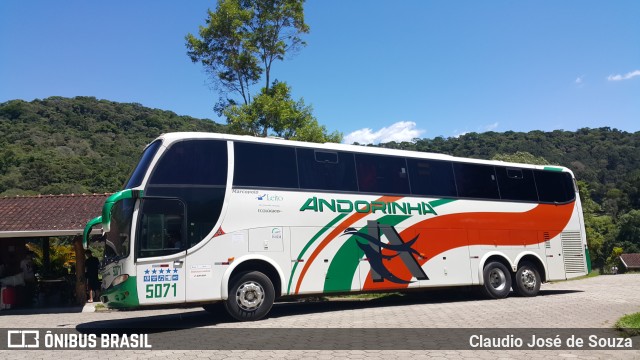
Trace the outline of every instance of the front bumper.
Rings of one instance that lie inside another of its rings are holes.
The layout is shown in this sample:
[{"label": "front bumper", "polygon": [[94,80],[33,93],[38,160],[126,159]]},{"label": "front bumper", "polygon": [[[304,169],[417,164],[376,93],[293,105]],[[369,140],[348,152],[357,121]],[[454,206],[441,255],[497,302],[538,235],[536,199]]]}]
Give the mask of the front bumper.
[{"label": "front bumper", "polygon": [[130,308],[139,306],[139,301],[137,291],[137,284],[135,276],[129,276],[129,278],[122,283],[104,290],[100,297],[100,301],[105,304],[109,308]]}]

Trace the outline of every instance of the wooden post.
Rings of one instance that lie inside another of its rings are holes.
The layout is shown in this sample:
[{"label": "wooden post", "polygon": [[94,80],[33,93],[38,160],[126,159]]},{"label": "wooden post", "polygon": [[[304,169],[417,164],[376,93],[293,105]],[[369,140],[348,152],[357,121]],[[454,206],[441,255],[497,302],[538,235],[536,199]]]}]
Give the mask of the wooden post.
[{"label": "wooden post", "polygon": [[44,237],[41,239],[42,245],[42,251],[43,257],[42,262],[43,268],[40,273],[42,275],[49,274],[51,273],[50,260],[50,250],[51,252],[49,237]]},{"label": "wooden post", "polygon": [[86,292],[86,287],[87,285],[85,273],[85,250],[83,246],[82,236],[75,236],[73,240],[74,247],[76,259],[76,286],[75,290],[76,294],[76,304],[80,305],[84,305],[87,301]]}]

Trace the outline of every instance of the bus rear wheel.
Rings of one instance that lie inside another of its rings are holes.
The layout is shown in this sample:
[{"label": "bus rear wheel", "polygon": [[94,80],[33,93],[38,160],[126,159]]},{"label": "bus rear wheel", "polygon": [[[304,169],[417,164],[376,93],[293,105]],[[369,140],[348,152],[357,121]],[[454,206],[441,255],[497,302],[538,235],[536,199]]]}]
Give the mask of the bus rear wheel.
[{"label": "bus rear wheel", "polygon": [[507,298],[511,288],[511,278],[510,273],[506,266],[499,262],[491,262],[486,264],[483,271],[484,280],[483,291],[486,296],[493,299]]},{"label": "bus rear wheel", "polygon": [[534,265],[528,262],[524,262],[518,269],[515,275],[515,284],[514,289],[517,294],[524,297],[532,297],[537,295],[539,291],[541,283],[541,278],[537,269]]},{"label": "bus rear wheel", "polygon": [[242,273],[232,279],[228,298],[224,303],[227,312],[235,319],[241,321],[253,321],[261,319],[269,312],[273,304],[275,296],[275,292],[273,284],[269,278],[263,273],[256,271]]}]

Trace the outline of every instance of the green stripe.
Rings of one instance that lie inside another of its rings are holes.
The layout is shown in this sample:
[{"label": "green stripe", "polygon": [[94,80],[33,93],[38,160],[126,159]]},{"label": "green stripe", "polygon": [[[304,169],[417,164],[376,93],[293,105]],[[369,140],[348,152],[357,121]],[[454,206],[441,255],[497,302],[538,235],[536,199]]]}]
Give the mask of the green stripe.
[{"label": "green stripe", "polygon": [[562,168],[546,166],[545,168],[544,166],[544,170],[550,171],[561,172],[564,170]]},{"label": "green stripe", "polygon": [[83,247],[84,249],[88,249],[88,239],[93,227],[94,226],[102,223],[102,216],[97,216],[99,217],[94,218],[87,223],[83,232]]},{"label": "green stripe", "polygon": [[119,201],[127,199],[136,198],[141,198],[143,195],[143,190],[138,190],[126,189],[113,194],[105,200],[102,210],[102,226],[105,233],[110,231],[111,216],[111,212],[114,205]]},{"label": "green stripe", "polygon": [[[304,254],[313,243],[325,232],[346,216],[349,214],[345,213],[339,215],[326,225],[311,238],[304,247],[301,251],[296,260],[300,260]],[[291,271],[287,290],[287,294],[290,294],[290,291],[294,274],[298,264],[298,262],[296,261]]]},{"label": "green stripe", "polygon": [[456,199],[437,199],[439,200],[434,200],[428,203],[430,205],[435,208],[436,207],[447,204],[448,203],[456,201]]},{"label": "green stripe", "polygon": [[[327,272],[324,287],[324,292],[330,292],[347,291],[351,290],[352,281],[360,261],[364,254],[357,244],[356,237],[352,236],[347,239],[343,245],[334,256]],[[411,217],[407,215],[388,215],[376,220],[379,222],[377,223],[394,226]],[[361,233],[367,233],[367,227],[365,226],[358,231]]]}]

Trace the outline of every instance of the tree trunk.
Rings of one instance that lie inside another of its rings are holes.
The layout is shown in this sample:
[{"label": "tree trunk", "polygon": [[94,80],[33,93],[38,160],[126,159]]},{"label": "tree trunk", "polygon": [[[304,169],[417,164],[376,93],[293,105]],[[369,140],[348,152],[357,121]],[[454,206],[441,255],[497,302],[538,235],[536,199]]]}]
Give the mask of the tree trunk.
[{"label": "tree trunk", "polygon": [[76,300],[76,304],[83,305],[87,302],[86,291],[85,262],[85,250],[82,243],[82,236],[76,236],[73,240],[74,247],[76,259],[76,285],[75,290]]}]

